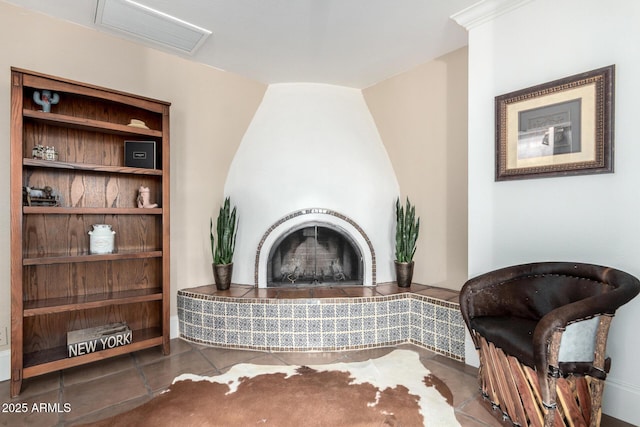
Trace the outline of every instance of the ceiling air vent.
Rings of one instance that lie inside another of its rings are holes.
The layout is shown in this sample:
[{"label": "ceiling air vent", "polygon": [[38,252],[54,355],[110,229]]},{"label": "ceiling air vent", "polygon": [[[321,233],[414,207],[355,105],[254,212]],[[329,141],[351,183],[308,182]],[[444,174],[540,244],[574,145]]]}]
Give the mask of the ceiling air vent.
[{"label": "ceiling air vent", "polygon": [[98,0],[95,19],[96,24],[158,45],[192,55],[204,42],[211,32],[167,14],[129,0]]}]

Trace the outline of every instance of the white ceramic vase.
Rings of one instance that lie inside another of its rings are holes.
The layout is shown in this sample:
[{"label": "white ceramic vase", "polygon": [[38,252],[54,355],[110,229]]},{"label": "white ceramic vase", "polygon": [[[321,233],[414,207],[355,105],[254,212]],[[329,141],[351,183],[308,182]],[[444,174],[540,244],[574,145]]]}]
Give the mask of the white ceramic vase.
[{"label": "white ceramic vase", "polygon": [[106,224],[94,224],[92,230],[88,232],[90,239],[90,254],[108,254],[113,253],[115,236],[116,232],[112,230],[110,225]]}]

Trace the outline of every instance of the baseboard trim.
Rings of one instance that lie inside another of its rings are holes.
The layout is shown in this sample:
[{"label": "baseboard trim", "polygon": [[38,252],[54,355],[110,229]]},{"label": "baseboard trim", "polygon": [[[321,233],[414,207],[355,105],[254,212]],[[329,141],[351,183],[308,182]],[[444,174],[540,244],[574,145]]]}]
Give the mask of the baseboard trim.
[{"label": "baseboard trim", "polygon": [[613,378],[609,376],[606,381],[604,389],[602,408],[604,413],[610,416],[633,425],[640,425],[640,413],[637,407],[640,400],[640,387],[636,385]]},{"label": "baseboard trim", "polygon": [[0,351],[0,381],[10,380],[11,358],[11,353],[10,348],[6,350]]},{"label": "baseboard trim", "polygon": [[177,314],[175,315],[170,317],[170,323],[169,321],[170,329],[170,337],[171,339],[178,338],[179,336],[179,319]]}]

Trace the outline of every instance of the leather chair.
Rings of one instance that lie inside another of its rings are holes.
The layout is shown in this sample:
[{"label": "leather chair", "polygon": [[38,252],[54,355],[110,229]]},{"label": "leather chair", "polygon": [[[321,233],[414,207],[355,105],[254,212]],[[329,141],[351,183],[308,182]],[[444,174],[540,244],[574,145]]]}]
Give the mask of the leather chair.
[{"label": "leather chair", "polygon": [[596,426],[600,425],[602,392],[611,361],[605,354],[607,336],[611,320],[617,308],[633,299],[640,291],[640,280],[627,273],[612,268],[586,264],[559,262],[543,262],[509,267],[483,274],[466,282],[460,293],[460,309],[480,357],[479,380],[482,394],[494,410],[500,410],[499,416],[521,426]]}]

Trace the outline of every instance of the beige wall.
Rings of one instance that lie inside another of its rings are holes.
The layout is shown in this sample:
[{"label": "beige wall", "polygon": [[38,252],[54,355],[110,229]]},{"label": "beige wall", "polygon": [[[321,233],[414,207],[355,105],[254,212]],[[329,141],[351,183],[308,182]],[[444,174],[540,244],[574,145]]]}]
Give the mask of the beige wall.
[{"label": "beige wall", "polygon": [[0,210],[0,329],[10,325],[10,266],[9,171],[10,67],[14,66],[146,96],[171,102],[171,259],[172,315],[176,314],[176,289],[210,283],[212,279],[208,231],[209,217],[218,209],[228,169],[237,147],[266,89],[263,84],[212,68],[200,65],[151,49],[139,46],[96,31],[37,14],[0,2],[0,38],[3,42],[0,64],[0,153],[0,200],[4,200],[5,208]]},{"label": "beige wall", "polygon": [[463,48],[382,82],[363,91],[366,100],[373,115],[397,176],[403,200],[408,196],[415,205],[417,213],[421,218],[421,228],[415,260],[414,282],[429,285],[435,285],[459,290],[467,278],[467,48]]},{"label": "beige wall", "polygon": [[[209,219],[218,210],[230,164],[242,137],[266,90],[264,84],[131,43],[103,33],[14,7],[0,0],[0,37],[4,40],[0,65],[0,133],[0,198],[5,200],[5,209],[0,210],[0,328],[10,329],[9,171],[10,67],[14,66],[146,96],[171,102],[171,299],[172,315],[176,314],[176,289],[212,283],[208,229]],[[396,173],[403,196],[408,194],[416,205],[423,222],[416,260],[415,282],[459,289],[466,276],[466,85],[467,50],[462,49],[364,90],[364,96],[375,119]]]}]

